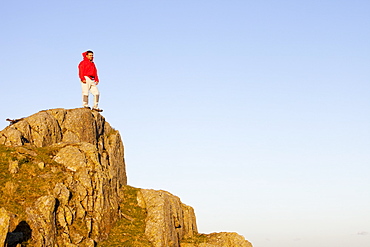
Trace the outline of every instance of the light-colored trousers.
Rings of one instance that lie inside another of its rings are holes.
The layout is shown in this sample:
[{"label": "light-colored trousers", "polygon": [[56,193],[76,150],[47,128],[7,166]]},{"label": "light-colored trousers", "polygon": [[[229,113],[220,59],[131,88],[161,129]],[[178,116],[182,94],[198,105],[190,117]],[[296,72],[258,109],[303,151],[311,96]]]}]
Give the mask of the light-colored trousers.
[{"label": "light-colored trousers", "polygon": [[82,92],[82,98],[83,106],[85,107],[89,106],[88,101],[89,90],[93,95],[94,97],[94,108],[98,108],[99,96],[100,94],[96,84],[94,80],[91,80],[88,76],[84,76],[86,81],[86,83],[81,82]]}]

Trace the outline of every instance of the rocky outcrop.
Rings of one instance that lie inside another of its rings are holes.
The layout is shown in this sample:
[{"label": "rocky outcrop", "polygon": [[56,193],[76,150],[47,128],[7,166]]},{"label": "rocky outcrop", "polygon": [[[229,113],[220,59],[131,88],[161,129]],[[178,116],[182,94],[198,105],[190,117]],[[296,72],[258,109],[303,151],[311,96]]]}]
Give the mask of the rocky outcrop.
[{"label": "rocky outcrop", "polygon": [[[34,170],[50,168],[52,173],[61,173],[60,177],[49,182],[51,187],[32,202],[27,202],[30,198],[25,198],[26,204],[31,204],[24,208],[25,215],[24,219],[32,230],[32,245],[37,246],[75,245],[81,246],[85,245],[92,246],[97,242],[107,237],[120,213],[119,208],[120,198],[118,194],[121,187],[127,184],[124,159],[124,149],[119,132],[113,129],[100,114],[88,109],[80,108],[71,110],[57,109],[42,111],[24,119],[6,128],[0,132],[0,144],[10,147],[15,148],[13,157],[9,158],[8,167],[9,173],[22,177],[28,168],[34,167],[30,176],[37,176]],[[38,160],[38,151],[42,152],[45,148],[50,148],[51,152],[49,164]],[[21,183],[15,182],[10,178],[6,186],[13,187],[15,192],[25,186]],[[16,216],[12,225],[17,225],[20,221]],[[50,179],[51,173],[41,175]],[[13,211],[12,207],[7,209],[9,213]]]},{"label": "rocky outcrop", "polygon": [[237,233],[198,234],[195,215],[193,208],[182,203],[178,197],[167,192],[147,189],[138,189],[127,185],[124,157],[124,148],[119,132],[113,129],[101,114],[84,108],[70,109],[52,109],[39,112],[29,117],[21,119],[0,132],[0,215],[0,245],[16,246],[21,243],[30,246],[76,247],[111,246],[192,247],[229,247],[234,246],[251,247],[250,243]]},{"label": "rocky outcrop", "polygon": [[14,124],[6,128],[0,132],[0,144],[8,146],[21,146],[26,144],[30,144],[36,147],[40,147],[51,146],[60,143],[74,144],[75,143],[89,143],[95,146],[99,153],[102,163],[109,164],[109,171],[118,185],[122,185],[127,183],[124,161],[124,149],[119,132],[113,129],[101,114],[85,108],[78,108],[69,110],[63,109],[54,109],[41,111]]},{"label": "rocky outcrop", "polygon": [[138,196],[138,203],[147,209],[147,214],[145,234],[154,247],[175,247],[180,246],[181,239],[188,238],[192,238],[197,232],[196,220],[193,208],[182,203],[179,198],[165,191],[161,191],[142,189]]},{"label": "rocky outcrop", "polygon": [[252,247],[251,243],[247,241],[244,237],[236,233],[228,233],[224,232],[220,233],[204,234],[199,234],[197,228],[195,214],[193,208],[182,203],[179,198],[166,191],[160,191],[145,189],[141,189],[137,197],[139,206],[145,207],[147,212],[145,234],[154,247]]}]

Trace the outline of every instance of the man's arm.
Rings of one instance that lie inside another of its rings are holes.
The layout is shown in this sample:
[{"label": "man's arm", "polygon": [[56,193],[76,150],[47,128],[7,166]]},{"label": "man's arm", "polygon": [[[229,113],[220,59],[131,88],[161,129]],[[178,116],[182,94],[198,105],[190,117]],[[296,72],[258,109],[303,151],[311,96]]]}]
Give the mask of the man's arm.
[{"label": "man's arm", "polygon": [[94,63],[95,71],[95,82],[97,86],[99,83],[98,72],[96,67]]},{"label": "man's arm", "polygon": [[82,83],[86,83],[86,81],[84,77],[85,72],[84,74],[85,66],[84,67],[83,62],[80,62],[79,67],[78,65],[79,75],[80,80]]}]

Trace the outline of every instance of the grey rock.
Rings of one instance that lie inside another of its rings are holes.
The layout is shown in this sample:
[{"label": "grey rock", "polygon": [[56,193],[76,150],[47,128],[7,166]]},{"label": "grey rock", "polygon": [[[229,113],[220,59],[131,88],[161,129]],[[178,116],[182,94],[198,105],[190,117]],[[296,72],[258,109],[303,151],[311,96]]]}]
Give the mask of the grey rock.
[{"label": "grey rock", "polygon": [[19,146],[23,145],[22,134],[22,132],[16,129],[15,130],[15,126],[9,126],[11,127],[7,127],[3,132],[2,130],[2,136],[6,138],[4,139],[3,143],[7,146]]},{"label": "grey rock", "polygon": [[54,158],[55,161],[61,164],[62,164],[68,169],[75,172],[76,171],[81,168],[85,168],[86,166],[86,161],[85,157],[83,153],[81,153],[79,149],[73,146],[66,146],[60,150]]},{"label": "grey rock", "polygon": [[[31,128],[31,139],[29,141],[38,147],[42,147],[51,145],[54,143],[59,143],[62,139],[62,133],[59,125],[55,118],[45,111],[40,112],[35,114],[25,119],[29,124]],[[21,131],[25,133],[25,130]],[[23,122],[21,121],[19,125]],[[15,124],[16,125],[19,123]]]},{"label": "grey rock", "polygon": [[[186,236],[193,236],[197,231],[196,221],[194,211],[189,209],[189,206],[183,205],[179,198],[165,191],[160,191],[145,189],[141,189],[142,196],[145,202],[148,215],[147,214],[145,234],[154,247],[178,247],[181,240]],[[184,214],[184,208],[186,209],[186,213]]]},{"label": "grey rock", "polygon": [[55,207],[56,199],[52,196],[43,196],[38,199],[34,204],[34,206],[26,209],[26,213],[28,218],[28,221],[32,229],[32,238],[36,245],[41,247],[52,246],[56,243],[56,230]]},{"label": "grey rock", "polygon": [[67,187],[62,183],[57,183],[55,186],[53,191],[54,195],[59,201],[61,205],[67,205],[70,198],[71,194]]}]

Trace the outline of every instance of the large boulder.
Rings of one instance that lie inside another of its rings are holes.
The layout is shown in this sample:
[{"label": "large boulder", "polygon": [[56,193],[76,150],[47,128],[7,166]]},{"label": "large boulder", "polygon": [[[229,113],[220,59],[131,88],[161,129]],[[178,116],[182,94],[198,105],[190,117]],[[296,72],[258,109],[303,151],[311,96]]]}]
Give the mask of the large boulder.
[{"label": "large boulder", "polygon": [[179,198],[165,191],[161,191],[146,189],[142,189],[138,197],[138,201],[144,201],[139,203],[146,206],[147,214],[145,234],[154,247],[178,247],[182,239],[186,237],[192,237],[197,231],[196,220],[194,210],[190,207],[182,203]]}]

